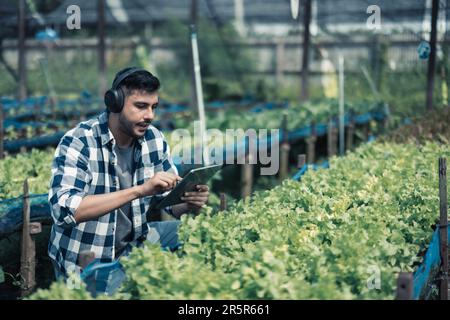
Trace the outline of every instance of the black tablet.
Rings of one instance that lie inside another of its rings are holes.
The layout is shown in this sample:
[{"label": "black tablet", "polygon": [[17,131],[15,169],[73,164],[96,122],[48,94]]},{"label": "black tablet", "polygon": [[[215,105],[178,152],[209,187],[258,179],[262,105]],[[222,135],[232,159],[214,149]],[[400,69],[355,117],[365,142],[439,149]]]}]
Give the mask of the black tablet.
[{"label": "black tablet", "polygon": [[196,186],[199,185],[206,185],[209,180],[219,171],[220,171],[223,165],[212,165],[210,166],[202,167],[190,170],[186,176],[177,184],[175,188],[157,203],[153,208],[156,209],[162,209],[169,206],[184,202],[181,199],[185,192],[197,191]]}]

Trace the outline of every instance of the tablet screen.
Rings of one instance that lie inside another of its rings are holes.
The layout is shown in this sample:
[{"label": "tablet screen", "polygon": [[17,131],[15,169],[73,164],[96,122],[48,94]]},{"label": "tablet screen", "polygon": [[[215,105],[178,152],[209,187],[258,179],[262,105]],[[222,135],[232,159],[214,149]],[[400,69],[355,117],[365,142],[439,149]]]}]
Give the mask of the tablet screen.
[{"label": "tablet screen", "polygon": [[190,170],[188,174],[182,179],[172,191],[157,204],[153,207],[156,209],[161,209],[173,205],[178,204],[183,202],[181,198],[185,192],[196,191],[196,185],[205,185],[224,165],[213,165],[211,166],[203,167],[195,169]]}]

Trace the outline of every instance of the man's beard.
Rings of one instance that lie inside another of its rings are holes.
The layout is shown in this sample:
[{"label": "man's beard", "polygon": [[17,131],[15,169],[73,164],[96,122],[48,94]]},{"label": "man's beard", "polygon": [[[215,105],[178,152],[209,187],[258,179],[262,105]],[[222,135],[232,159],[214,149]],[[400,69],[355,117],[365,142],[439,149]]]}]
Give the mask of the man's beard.
[{"label": "man's beard", "polygon": [[137,135],[134,130],[135,126],[139,124],[145,124],[143,123],[150,125],[151,123],[151,121],[147,122],[133,123],[127,120],[121,115],[120,114],[119,119],[120,127],[123,133],[124,133],[130,137],[135,138],[139,138],[143,135]]}]

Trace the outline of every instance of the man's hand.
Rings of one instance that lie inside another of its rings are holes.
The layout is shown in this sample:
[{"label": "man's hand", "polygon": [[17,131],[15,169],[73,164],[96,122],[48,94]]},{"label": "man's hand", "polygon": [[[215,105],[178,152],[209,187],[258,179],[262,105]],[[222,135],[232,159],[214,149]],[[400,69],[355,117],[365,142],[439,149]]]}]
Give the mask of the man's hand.
[{"label": "man's hand", "polygon": [[139,186],[140,188],[140,193],[141,197],[145,196],[149,196],[165,192],[172,189],[176,186],[177,182],[183,179],[179,176],[168,172],[157,172],[153,177],[148,180],[143,184]]},{"label": "man's hand", "polygon": [[203,207],[207,202],[209,194],[209,187],[206,185],[198,185],[196,186],[198,191],[186,192],[182,198],[181,196],[181,200],[182,200],[188,205],[188,209],[191,210],[197,210]]}]

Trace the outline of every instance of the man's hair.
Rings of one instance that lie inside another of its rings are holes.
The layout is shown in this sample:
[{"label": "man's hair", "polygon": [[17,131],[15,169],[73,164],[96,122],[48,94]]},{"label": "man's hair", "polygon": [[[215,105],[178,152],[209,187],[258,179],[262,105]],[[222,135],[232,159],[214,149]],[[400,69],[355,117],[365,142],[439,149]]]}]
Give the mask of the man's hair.
[{"label": "man's hair", "polygon": [[[125,96],[129,96],[135,91],[143,91],[149,93],[153,93],[157,91],[160,87],[160,83],[159,79],[149,72],[145,70],[139,70],[134,72],[123,80],[121,82],[118,87],[122,89],[125,95]],[[115,77],[113,83],[123,74],[133,68],[125,68],[118,72]]]}]

